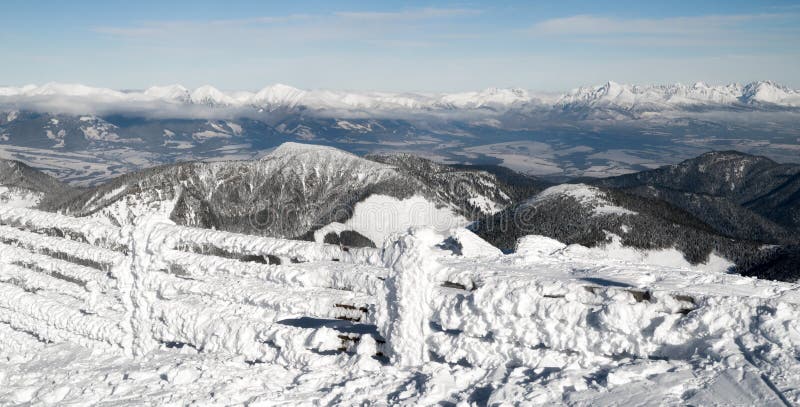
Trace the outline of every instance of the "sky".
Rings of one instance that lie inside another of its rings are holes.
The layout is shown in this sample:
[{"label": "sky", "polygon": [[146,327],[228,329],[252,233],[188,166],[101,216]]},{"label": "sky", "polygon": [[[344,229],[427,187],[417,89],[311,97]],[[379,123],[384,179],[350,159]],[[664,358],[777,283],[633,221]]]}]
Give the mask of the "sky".
[{"label": "sky", "polygon": [[700,81],[716,84],[770,79],[800,89],[800,2],[771,0],[673,1],[668,2],[539,0],[477,2],[363,1],[119,1],[71,1],[5,0],[0,3],[0,85],[13,86],[51,82],[76,83],[118,89],[143,89],[150,86],[178,83],[191,88],[209,84],[225,90],[254,90],[279,82],[304,89],[370,90],[421,92],[452,92],[498,87],[514,87],[555,92],[610,81],[638,84],[692,83]]}]

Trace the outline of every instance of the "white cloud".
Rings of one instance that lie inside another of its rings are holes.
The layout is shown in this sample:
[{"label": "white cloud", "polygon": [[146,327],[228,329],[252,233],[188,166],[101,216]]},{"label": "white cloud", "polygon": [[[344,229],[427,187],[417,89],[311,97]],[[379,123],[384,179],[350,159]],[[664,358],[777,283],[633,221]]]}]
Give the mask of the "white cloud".
[{"label": "white cloud", "polygon": [[392,12],[348,11],[328,14],[295,14],[283,16],[266,16],[242,19],[211,20],[205,21],[149,21],[130,26],[105,26],[93,27],[92,31],[103,34],[122,37],[129,37],[176,36],[183,33],[203,31],[209,33],[234,30],[259,29],[277,26],[282,26],[286,28],[319,29],[321,25],[329,25],[333,27],[340,26],[344,24],[361,24],[370,22],[383,23],[406,23],[414,21],[445,19],[478,15],[482,11],[474,9],[452,8],[423,8]]},{"label": "white cloud", "polygon": [[337,12],[333,14],[337,16],[351,19],[368,20],[415,20],[459,17],[475,15],[481,14],[481,10],[472,9],[450,8],[425,8],[421,9],[393,12]]},{"label": "white cloud", "polygon": [[654,18],[643,18],[625,19],[588,15],[578,15],[567,17],[551,19],[540,22],[531,27],[530,32],[537,34],[570,35],[640,34],[677,34],[682,35],[691,34],[708,33],[712,31],[728,29],[739,26],[744,23],[787,18],[787,14],[754,14],[750,15],[711,15],[692,17]]}]

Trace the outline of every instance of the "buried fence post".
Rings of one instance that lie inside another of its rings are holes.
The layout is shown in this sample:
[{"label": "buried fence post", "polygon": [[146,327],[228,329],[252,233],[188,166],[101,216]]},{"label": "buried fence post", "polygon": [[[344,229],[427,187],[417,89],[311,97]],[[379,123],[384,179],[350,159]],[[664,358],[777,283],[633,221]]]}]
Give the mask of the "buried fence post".
[{"label": "buried fence post", "polygon": [[382,330],[387,339],[388,351],[391,362],[403,366],[420,365],[430,360],[426,339],[431,332],[430,324],[431,308],[438,272],[441,268],[437,260],[438,255],[434,246],[441,238],[430,228],[411,228],[408,233],[399,236],[383,245],[383,259],[385,266],[389,268],[389,274],[386,280],[386,319]]},{"label": "buried fence post", "polygon": [[125,308],[125,316],[122,323],[127,335],[125,343],[126,352],[134,356],[141,356],[155,349],[159,345],[154,337],[153,326],[152,304],[157,300],[155,291],[151,289],[150,279],[153,268],[158,266],[163,248],[165,237],[157,232],[157,226],[161,223],[165,223],[163,219],[156,217],[145,217],[136,221],[134,225],[124,227],[121,232],[129,250],[122,263],[115,265],[112,272],[117,279],[120,298]]}]

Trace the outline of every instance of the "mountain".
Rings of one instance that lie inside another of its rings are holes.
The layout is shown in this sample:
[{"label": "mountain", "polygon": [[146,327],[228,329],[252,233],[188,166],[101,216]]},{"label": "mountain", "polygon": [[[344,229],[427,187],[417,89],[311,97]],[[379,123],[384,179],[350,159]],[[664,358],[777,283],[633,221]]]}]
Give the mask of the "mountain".
[{"label": "mountain", "polygon": [[[737,239],[747,240],[771,244],[786,244],[796,242],[800,234],[726,198],[707,194],[695,193],[651,186],[640,186],[632,188],[622,189],[626,192],[665,201],[690,213],[710,226],[719,234]],[[603,181],[593,181],[597,184],[602,184]]]},{"label": "mountain", "polygon": [[[701,210],[690,210],[690,201],[695,200],[718,201],[722,207],[726,205],[725,201],[741,206],[766,219],[795,232],[800,231],[800,164],[779,164],[765,157],[746,154],[734,151],[709,152],[695,158],[677,164],[648,171],[608,178],[597,182],[598,185],[637,190],[641,194],[660,197],[691,211],[698,216],[708,218],[711,223],[717,222],[709,218],[720,216],[700,214]],[[757,233],[762,227],[752,229]]]},{"label": "mountain", "polygon": [[[89,189],[77,197],[50,204],[48,208],[77,216],[91,216],[115,224],[125,224],[146,213],[160,213],[180,224],[277,237],[296,237],[321,240],[348,236],[348,232],[358,233],[378,245],[386,235],[414,224],[436,222],[441,229],[464,225],[470,220],[493,213],[512,203],[511,189],[490,174],[482,171],[452,170],[419,158],[410,166],[410,157],[382,157],[382,162],[370,160],[330,147],[293,143],[285,143],[259,160],[205,163],[193,162],[162,166],[121,176],[103,185]],[[436,168],[439,173],[436,177],[420,177],[414,168]],[[316,237],[314,232],[323,229],[323,233]]]},{"label": "mountain", "polygon": [[520,238],[529,235],[543,235],[570,244],[624,251],[628,248],[645,251],[640,255],[652,257],[653,261],[673,264],[682,258],[690,264],[719,271],[730,271],[746,275],[790,281],[800,279],[800,270],[794,261],[800,254],[800,245],[795,241],[786,245],[766,245],[761,242],[743,239],[736,239],[720,234],[712,227],[690,213],[667,202],[614,189],[583,184],[561,184],[547,189],[525,201],[511,206],[501,212],[474,223],[471,228],[476,234],[505,251],[514,251]]},{"label": "mountain", "polygon": [[592,107],[614,107],[632,110],[657,110],[671,107],[710,105],[721,105],[756,104],[782,106],[800,106],[800,92],[793,90],[770,81],[753,82],[746,85],[733,84],[721,86],[710,86],[702,82],[698,82],[691,86],[680,84],[656,86],[641,86],[621,84],[611,81],[599,86],[578,88],[564,95],[557,100],[556,105],[565,108]]},{"label": "mountain", "polygon": [[361,157],[332,147],[286,142],[258,160],[178,163],[127,174],[101,185],[72,194],[60,194],[64,199],[43,201],[41,208],[79,216],[88,216],[117,225],[129,224],[142,215],[161,214],[179,224],[269,236],[298,238],[352,246],[379,246],[389,235],[415,225],[432,225],[439,230],[468,225],[481,237],[505,251],[513,251],[521,237],[541,234],[565,243],[616,250],[643,250],[658,259],[749,275],[786,280],[800,278],[794,259],[800,254],[800,240],[796,231],[746,206],[750,202],[767,202],[760,198],[786,186],[787,167],[764,158],[733,152],[709,153],[680,164],[624,176],[588,181],[594,184],[553,184],[497,166],[446,165],[409,154],[380,154]]},{"label": "mountain", "polygon": [[397,154],[393,155],[369,155],[364,158],[390,165],[402,172],[419,180],[432,190],[440,201],[457,203],[464,216],[470,219],[474,219],[484,214],[492,214],[541,190],[548,184],[536,178],[519,174],[517,179],[503,175],[511,171],[493,168],[470,166],[456,166],[440,164],[411,154]]},{"label": "mountain", "polygon": [[0,154],[45,170],[74,185],[96,185],[128,172],[179,161],[216,161],[247,160],[259,157],[286,141],[327,145],[361,155],[409,153],[439,162],[492,166],[500,165],[523,173],[559,181],[581,176],[604,177],[636,172],[678,162],[710,150],[738,150],[769,157],[780,162],[800,162],[797,152],[799,102],[797,91],[766,80],[745,85],[629,85],[611,82],[598,86],[582,87],[563,94],[542,93],[518,88],[497,88],[449,94],[305,90],[278,83],[255,91],[227,91],[207,85],[190,90],[180,85],[153,86],[144,90],[118,90],[60,83],[0,88]]},{"label": "mountain", "polygon": [[336,109],[400,109],[419,110],[442,109],[507,109],[526,105],[549,106],[560,108],[571,106],[616,106],[626,108],[677,106],[701,104],[766,104],[780,106],[800,106],[800,92],[770,81],[758,81],[747,84],[711,85],[699,82],[690,86],[682,84],[640,86],[623,84],[610,81],[602,85],[578,88],[559,96],[516,88],[490,88],[480,91],[445,94],[331,91],[327,90],[303,90],[282,84],[270,85],[256,92],[238,91],[222,91],[210,85],[203,85],[191,91],[180,85],[156,86],[143,91],[119,91],[76,84],[48,83],[40,86],[0,87],[0,96],[21,99],[45,96],[99,98],[104,102],[152,102],[157,101],[214,106],[289,107],[302,107],[313,110]]},{"label": "mountain", "polygon": [[0,204],[13,206],[30,207],[36,206],[49,197],[64,196],[69,196],[75,193],[73,189],[54,178],[23,163],[17,161],[0,159]]},{"label": "mountain", "polygon": [[770,81],[751,82],[742,88],[742,95],[738,98],[747,103],[763,103],[779,105],[796,106],[800,105],[800,92]]}]

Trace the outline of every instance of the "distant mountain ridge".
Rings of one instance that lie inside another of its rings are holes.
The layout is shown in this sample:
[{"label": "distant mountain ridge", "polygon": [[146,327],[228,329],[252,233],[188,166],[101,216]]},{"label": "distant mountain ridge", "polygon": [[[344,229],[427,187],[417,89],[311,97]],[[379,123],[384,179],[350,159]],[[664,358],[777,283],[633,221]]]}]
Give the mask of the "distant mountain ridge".
[{"label": "distant mountain ridge", "polygon": [[286,141],[334,146],[360,155],[410,153],[441,162],[475,165],[503,165],[521,172],[558,181],[580,176],[601,177],[639,171],[689,158],[706,151],[734,149],[770,157],[782,162],[800,162],[797,130],[800,119],[800,92],[767,80],[742,85],[627,85],[613,82],[575,89],[562,94],[543,93],[517,88],[495,88],[459,93],[434,93],[304,90],[277,83],[256,91],[226,91],[207,85],[192,89],[179,85],[156,86],[143,90],[122,91],[61,83],[0,88],[0,156],[41,167],[74,185],[93,186],[132,171],[180,161],[223,161],[255,159]]},{"label": "distant mountain ridge", "polygon": [[[345,222],[353,216],[357,205],[372,196],[379,195],[401,200],[420,195],[432,204],[450,211],[454,217],[475,218],[496,212],[511,203],[512,190],[489,173],[477,171],[443,171],[436,183],[420,178],[406,167],[401,168],[387,163],[370,160],[330,147],[293,143],[285,143],[259,160],[204,163],[194,162],[162,166],[125,175],[62,202],[51,202],[44,209],[61,211],[76,216],[93,216],[117,224],[126,224],[142,213],[159,212],[180,224],[262,235],[298,238],[311,238],[310,233],[328,224]],[[415,166],[433,167],[437,165],[421,158],[414,158]]]},{"label": "distant mountain ridge", "polygon": [[491,88],[480,91],[444,94],[375,92],[354,92],[323,90],[304,90],[281,84],[270,85],[258,91],[222,91],[208,84],[191,90],[179,85],[156,86],[140,91],[121,91],[105,88],[96,88],[78,84],[48,83],[40,86],[0,87],[0,98],[35,101],[43,97],[92,98],[99,104],[120,102],[141,103],[158,101],[171,103],[202,105],[216,107],[247,107],[271,110],[301,107],[314,110],[398,109],[402,110],[507,109],[518,107],[562,108],[580,106],[612,106],[637,109],[674,107],[706,104],[729,105],[739,104],[750,105],[764,104],[791,107],[800,106],[800,92],[770,81],[759,81],[746,84],[710,85],[700,82],[690,85],[679,84],[646,86],[621,84],[610,81],[602,85],[578,88],[561,95],[535,92],[517,88]]},{"label": "distant mountain ridge", "polygon": [[755,156],[734,151],[708,152],[693,159],[687,160],[678,164],[647,171],[599,180],[598,185],[627,189],[639,188],[642,193],[653,196],[658,191],[664,191],[661,195],[673,195],[670,191],[721,198],[746,208],[776,223],[800,232],[800,164],[779,164],[765,157]]},{"label": "distant mountain ridge", "polygon": [[[724,234],[691,213],[664,200],[630,193],[622,190],[579,184],[561,184],[547,189],[525,201],[513,205],[501,212],[484,218],[470,226],[474,232],[494,245],[506,251],[514,251],[520,238],[530,235],[546,236],[567,244],[578,244],[589,247],[602,247],[617,242],[623,247],[644,250],[643,254],[673,249],[690,264],[717,267],[723,266],[712,255],[718,256],[731,262],[730,268],[715,270],[719,272],[735,272],[741,274],[788,281],[795,281],[800,278],[800,269],[796,261],[800,256],[800,244],[795,234],[793,240],[784,234],[787,240],[771,245],[766,242],[740,237],[735,238]],[[751,217],[744,217],[739,221],[752,222]],[[666,256],[675,257],[675,253]]]},{"label": "distant mountain ridge", "polygon": [[18,161],[0,159],[0,185],[11,188],[17,188],[29,190],[41,193],[56,194],[60,194],[73,190],[57,179]]},{"label": "distant mountain ridge", "polygon": [[[533,234],[547,236],[569,244],[576,243],[590,247],[606,245],[616,240],[623,247],[648,251],[675,250],[692,265],[709,262],[713,253],[733,262],[733,271],[743,274],[792,281],[800,277],[796,261],[800,256],[800,237],[790,220],[797,203],[790,195],[798,169],[792,165],[778,164],[766,158],[734,152],[713,152],[670,166],[612,178],[589,180],[593,184],[553,184],[500,167],[446,165],[408,154],[385,154],[362,157],[331,147],[286,142],[259,160],[178,163],[130,173],[96,187],[76,191],[23,164],[12,163],[0,175],[0,188],[24,186],[37,194],[33,203],[26,195],[16,200],[76,216],[89,216],[118,225],[134,221],[140,215],[159,213],[180,224],[262,235],[308,239],[348,245],[379,245],[389,229],[376,234],[364,220],[397,218],[402,229],[407,214],[436,208],[435,217],[424,220],[467,223],[477,234],[503,250],[514,250],[519,238]],[[777,195],[787,199],[772,200]]]},{"label": "distant mountain ridge", "polygon": [[56,179],[19,161],[0,159],[0,204],[22,207],[31,207],[38,206],[48,199],[58,197],[66,197],[76,195],[78,191]]}]

